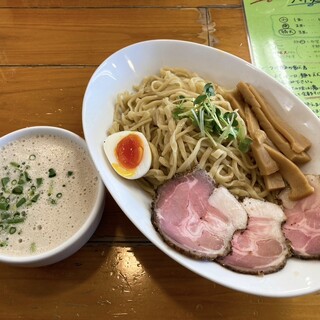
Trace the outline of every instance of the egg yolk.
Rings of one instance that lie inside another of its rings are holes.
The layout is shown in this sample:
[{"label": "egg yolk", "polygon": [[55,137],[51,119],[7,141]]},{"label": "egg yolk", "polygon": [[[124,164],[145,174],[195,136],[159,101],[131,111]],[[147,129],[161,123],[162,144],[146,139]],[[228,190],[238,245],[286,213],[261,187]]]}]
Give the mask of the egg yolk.
[{"label": "egg yolk", "polygon": [[124,168],[128,170],[132,170],[138,167],[142,159],[143,155],[143,143],[139,136],[133,134],[129,134],[120,141],[117,145],[115,151],[116,156],[120,165]]}]

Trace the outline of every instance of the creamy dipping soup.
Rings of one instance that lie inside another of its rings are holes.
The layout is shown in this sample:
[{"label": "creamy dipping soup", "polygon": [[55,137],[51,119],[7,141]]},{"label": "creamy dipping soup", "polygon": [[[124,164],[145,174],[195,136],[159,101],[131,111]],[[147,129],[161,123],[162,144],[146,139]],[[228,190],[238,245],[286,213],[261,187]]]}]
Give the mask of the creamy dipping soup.
[{"label": "creamy dipping soup", "polygon": [[53,135],[31,135],[10,143],[0,149],[0,254],[12,256],[24,256],[46,252],[58,246],[77,232],[84,223],[95,203],[98,191],[98,179],[96,170],[93,166],[88,152],[72,140]]}]

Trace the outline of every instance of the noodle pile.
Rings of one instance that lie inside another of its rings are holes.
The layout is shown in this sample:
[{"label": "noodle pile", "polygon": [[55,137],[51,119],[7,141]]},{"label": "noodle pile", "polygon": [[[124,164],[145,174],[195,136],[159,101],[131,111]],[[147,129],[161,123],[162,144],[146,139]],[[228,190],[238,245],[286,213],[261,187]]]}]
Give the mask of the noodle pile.
[{"label": "noodle pile", "polygon": [[[139,131],[143,133],[148,141],[152,152],[152,165],[146,176],[137,180],[144,190],[154,196],[157,187],[170,179],[176,174],[183,173],[196,167],[205,169],[216,182],[224,186],[236,196],[243,197],[248,196],[260,199],[270,196],[264,185],[263,180],[250,153],[243,153],[238,150],[236,142],[230,142],[226,145],[217,142],[213,144],[209,138],[201,135],[199,129],[195,127],[189,119],[185,118],[177,121],[173,116],[173,112],[181,96],[195,98],[201,94],[205,85],[206,81],[197,75],[182,69],[170,68],[162,68],[159,75],[154,75],[144,79],[140,85],[134,87],[134,93],[125,92],[118,95],[115,108],[113,123],[107,134],[110,134],[124,130]],[[216,106],[232,111],[230,104],[219,94],[223,89],[215,85],[217,94],[213,98]]]}]

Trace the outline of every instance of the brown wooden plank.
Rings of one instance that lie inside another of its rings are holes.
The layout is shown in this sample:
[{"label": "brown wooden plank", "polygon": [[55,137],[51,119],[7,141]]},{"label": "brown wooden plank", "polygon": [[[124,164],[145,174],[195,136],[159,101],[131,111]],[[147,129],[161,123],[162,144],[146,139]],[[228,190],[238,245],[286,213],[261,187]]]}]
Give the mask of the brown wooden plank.
[{"label": "brown wooden plank", "polygon": [[[132,43],[149,39],[164,38],[178,39],[204,43],[208,43],[208,36],[206,31],[207,27],[205,11],[194,9],[126,9],[124,15],[122,9],[104,9],[86,10],[70,9],[62,12],[57,9],[14,9],[12,15],[9,9],[0,10],[0,36],[4,39],[2,51],[0,53],[0,65],[57,64],[72,64],[97,65],[113,52]],[[216,47],[232,53],[248,61],[250,59],[242,9],[232,8],[225,9],[209,9],[211,21],[208,21],[209,29],[214,22],[216,31],[210,33],[210,44]],[[144,21],[143,26],[137,26],[139,21]],[[24,45],[25,38],[28,40],[28,46]],[[127,19],[128,14],[132,14],[133,18]],[[166,20],[166,24],[161,23],[162,19]]]},{"label": "brown wooden plank", "polygon": [[0,68],[0,121],[7,124],[4,126],[0,126],[0,136],[26,126],[46,125],[62,127],[83,136],[82,124],[81,120],[82,100],[87,83],[95,68],[14,68]]},{"label": "brown wooden plank", "polygon": [[52,0],[0,0],[0,7],[101,7],[136,7],[140,6],[157,7],[198,7],[221,6],[227,6],[231,5],[233,6],[241,4],[241,0],[186,0],[182,1],[174,0],[164,0],[160,1],[156,0],[114,0],[110,1],[100,0],[62,0],[58,1]]},{"label": "brown wooden plank", "polygon": [[0,65],[41,65],[45,64],[54,65],[66,64],[79,65],[95,65],[99,64],[112,53],[123,47],[133,43],[145,40],[161,38],[185,40],[200,43],[207,43],[207,35],[201,27],[206,26],[206,13],[197,9],[130,8],[128,9],[70,9],[66,10],[56,9],[0,9],[0,36],[1,42]]},{"label": "brown wooden plank", "polygon": [[234,291],[206,280],[184,268],[166,256],[153,246],[113,247],[103,244],[90,244],[68,259],[52,266],[34,269],[21,269],[8,266],[0,265],[0,280],[1,284],[0,299],[0,318],[8,320],[13,319],[114,319],[153,319],[157,320],[170,319],[256,319],[265,320],[274,319],[307,320],[319,319],[318,311],[319,307],[319,296],[314,294],[305,297],[280,299],[258,297]]},{"label": "brown wooden plank", "polygon": [[124,242],[139,242],[145,243],[149,242],[127,217],[121,210],[113,199],[109,192],[106,190],[106,200],[104,212],[99,226],[96,231],[91,240],[91,241]]},{"label": "brown wooden plank", "polygon": [[225,51],[233,54],[247,61],[251,62],[249,51],[243,11],[241,8],[225,9],[210,9],[211,22],[215,23],[215,28],[216,30],[213,35],[212,41],[212,45],[217,48],[221,49]]}]

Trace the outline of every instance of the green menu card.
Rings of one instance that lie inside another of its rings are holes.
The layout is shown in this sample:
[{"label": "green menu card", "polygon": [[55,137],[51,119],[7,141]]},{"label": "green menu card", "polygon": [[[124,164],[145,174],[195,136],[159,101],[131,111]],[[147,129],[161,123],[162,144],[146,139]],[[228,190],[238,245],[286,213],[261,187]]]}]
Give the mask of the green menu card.
[{"label": "green menu card", "polygon": [[320,117],[320,0],[243,0],[247,25],[252,62],[259,68],[272,76],[284,85],[294,93]]}]

